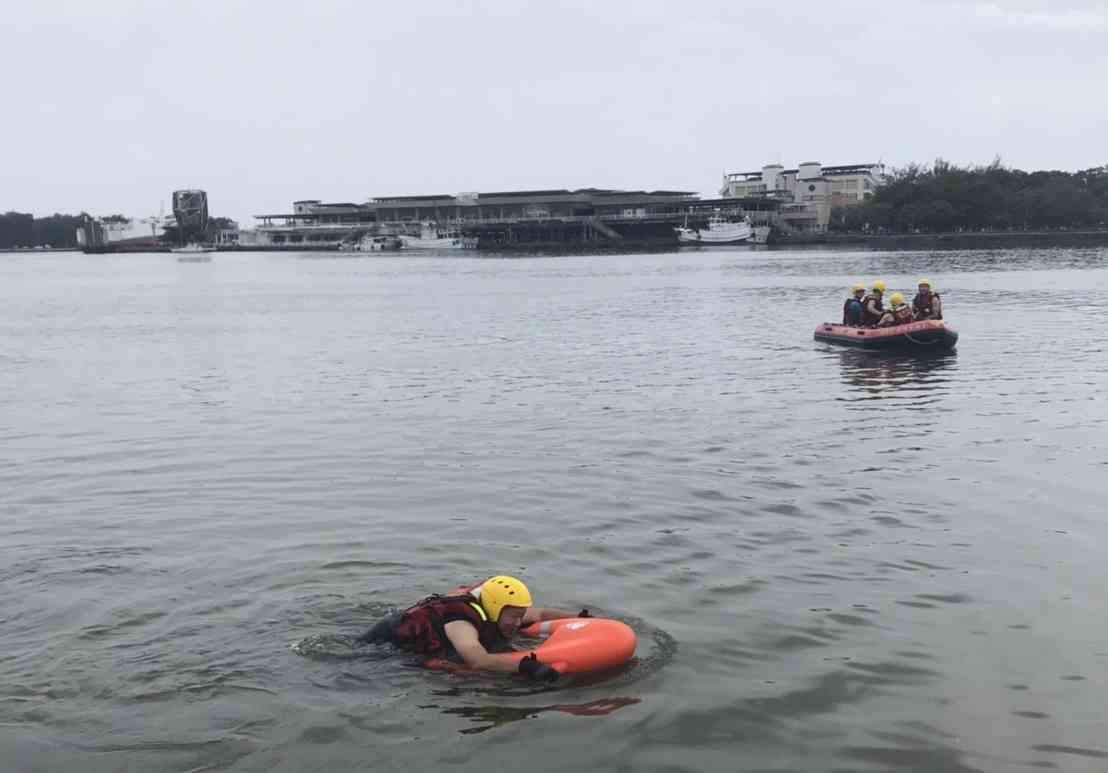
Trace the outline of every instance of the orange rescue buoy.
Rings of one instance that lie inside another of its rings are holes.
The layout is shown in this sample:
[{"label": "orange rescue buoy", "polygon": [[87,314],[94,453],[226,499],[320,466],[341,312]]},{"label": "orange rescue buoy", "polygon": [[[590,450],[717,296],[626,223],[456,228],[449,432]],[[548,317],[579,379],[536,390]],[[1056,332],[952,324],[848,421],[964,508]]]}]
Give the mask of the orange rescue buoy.
[{"label": "orange rescue buoy", "polygon": [[[534,652],[538,659],[563,674],[583,673],[613,668],[626,663],[634,654],[638,639],[633,630],[622,622],[610,619],[590,618],[566,618],[535,623],[520,630],[522,636],[533,638],[545,637],[544,641],[537,647],[513,653],[505,653],[504,657],[517,662]],[[467,671],[469,667],[439,658],[430,658],[423,663],[428,668],[453,671]]]}]

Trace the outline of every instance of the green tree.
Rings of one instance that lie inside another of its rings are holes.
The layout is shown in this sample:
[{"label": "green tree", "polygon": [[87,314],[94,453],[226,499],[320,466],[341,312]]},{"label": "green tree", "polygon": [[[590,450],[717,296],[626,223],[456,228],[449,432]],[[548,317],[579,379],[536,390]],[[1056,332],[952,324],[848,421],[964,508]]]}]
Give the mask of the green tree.
[{"label": "green tree", "polygon": [[998,157],[986,166],[961,167],[939,158],[930,167],[914,164],[893,171],[886,184],[851,212],[838,211],[833,215],[831,229],[843,231],[889,230],[900,232],[1102,227],[1108,226],[1108,167],[1098,167],[1073,173],[1054,171],[1026,172],[1005,167]]}]

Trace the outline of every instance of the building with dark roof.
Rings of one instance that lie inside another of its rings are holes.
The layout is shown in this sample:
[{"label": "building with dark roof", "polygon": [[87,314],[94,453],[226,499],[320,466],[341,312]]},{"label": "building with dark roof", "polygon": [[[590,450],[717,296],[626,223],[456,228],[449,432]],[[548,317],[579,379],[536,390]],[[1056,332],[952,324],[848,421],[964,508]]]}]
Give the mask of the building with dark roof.
[{"label": "building with dark roof", "polygon": [[254,215],[260,222],[249,239],[255,246],[292,245],[323,247],[348,242],[367,232],[405,233],[427,222],[473,234],[489,234],[501,227],[526,225],[531,232],[576,233],[576,229],[589,234],[617,234],[625,224],[653,224],[657,233],[667,232],[672,222],[684,216],[699,198],[695,192],[664,190],[653,191],[583,188],[424,195],[379,196],[362,203],[323,203],[319,199],[294,201],[292,212]]}]

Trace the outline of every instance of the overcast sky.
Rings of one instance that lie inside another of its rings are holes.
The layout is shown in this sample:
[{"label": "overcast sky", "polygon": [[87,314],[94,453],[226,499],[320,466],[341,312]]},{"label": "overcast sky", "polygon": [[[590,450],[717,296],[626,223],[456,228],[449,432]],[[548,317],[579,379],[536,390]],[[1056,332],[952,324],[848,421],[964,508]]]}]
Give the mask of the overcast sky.
[{"label": "overcast sky", "polygon": [[296,198],[359,202],[376,195],[584,187],[679,189],[716,195],[722,173],[811,160],[831,164],[882,161],[895,167],[913,161],[989,162],[995,155],[1016,168],[1074,170],[1108,163],[1108,2],[793,1],[536,1],[305,2],[38,0],[4,7],[2,147],[0,161],[0,210],[153,214],[176,187],[207,189],[211,211],[253,225],[252,214],[286,212]]}]

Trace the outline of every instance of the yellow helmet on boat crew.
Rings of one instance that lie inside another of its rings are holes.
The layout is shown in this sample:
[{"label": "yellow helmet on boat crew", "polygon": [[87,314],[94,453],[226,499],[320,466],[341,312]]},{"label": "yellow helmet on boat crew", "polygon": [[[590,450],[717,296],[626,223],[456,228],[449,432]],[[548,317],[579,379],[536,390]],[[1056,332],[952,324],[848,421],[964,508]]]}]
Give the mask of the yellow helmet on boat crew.
[{"label": "yellow helmet on boat crew", "polygon": [[886,289],[886,283],[882,280],[876,280],[873,284],[872,289],[879,292],[884,293]]},{"label": "yellow helmet on boat crew", "polygon": [[851,289],[853,295],[859,292],[865,292],[865,286],[859,283],[853,285]]},{"label": "yellow helmet on boat crew", "polygon": [[485,581],[480,587],[479,599],[482,607],[492,621],[497,622],[504,607],[509,606],[528,608],[532,606],[532,597],[526,585],[517,578],[502,575],[493,577]]},{"label": "yellow helmet on boat crew", "polygon": [[890,302],[893,308],[896,308],[900,306],[905,305],[905,300],[903,294],[899,292],[894,292],[890,298]]},{"label": "yellow helmet on boat crew", "polygon": [[926,285],[930,290],[933,286],[930,280],[926,278],[922,278],[916,283],[920,286]]}]

